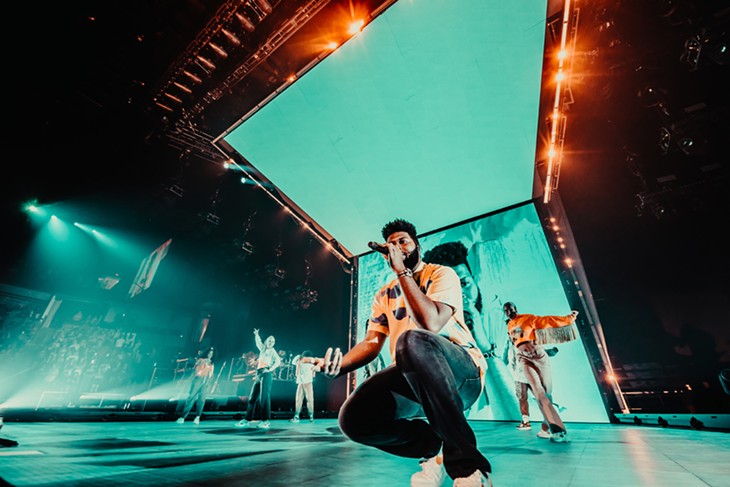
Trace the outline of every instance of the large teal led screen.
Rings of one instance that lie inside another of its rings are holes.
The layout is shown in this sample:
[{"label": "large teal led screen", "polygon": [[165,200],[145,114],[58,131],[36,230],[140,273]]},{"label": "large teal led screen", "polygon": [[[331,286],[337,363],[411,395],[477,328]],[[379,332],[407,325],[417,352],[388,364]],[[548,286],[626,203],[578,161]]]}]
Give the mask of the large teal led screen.
[{"label": "large teal led screen", "polygon": [[[391,5],[357,34],[256,111],[246,115],[222,138],[354,256],[368,251],[366,244],[396,212],[422,222],[420,228],[427,232],[529,200],[532,196],[547,5],[546,0],[487,1],[483,0],[401,0]],[[343,31],[349,19],[343,19],[342,25],[331,27]]]},{"label": "large teal led screen", "polygon": [[[485,390],[468,412],[469,419],[497,420],[520,420],[520,414],[512,376],[505,363],[508,342],[502,304],[507,301],[515,302],[520,313],[543,315],[567,315],[571,309],[534,204],[530,203],[422,237],[420,241],[424,256],[437,246],[459,241],[467,250],[466,264],[452,265],[462,279],[467,319],[472,321],[475,336],[480,348],[489,358]],[[553,398],[564,422],[608,422],[607,412],[583,342],[579,340],[544,347],[558,349],[550,359],[553,378]],[[363,338],[369,317],[372,300],[378,289],[394,277],[382,254],[370,253],[358,257],[357,341]],[[358,384],[369,374],[391,363],[387,342],[378,360],[357,372]],[[542,419],[537,403],[531,395],[529,400],[531,420],[538,422]],[[406,213],[397,216],[409,219]]]}]

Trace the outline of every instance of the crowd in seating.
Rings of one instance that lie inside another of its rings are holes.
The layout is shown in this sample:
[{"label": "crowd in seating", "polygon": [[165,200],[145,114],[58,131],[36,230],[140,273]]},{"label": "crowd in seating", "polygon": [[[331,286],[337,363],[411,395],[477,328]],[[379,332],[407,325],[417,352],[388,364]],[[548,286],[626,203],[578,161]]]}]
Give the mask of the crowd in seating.
[{"label": "crowd in seating", "polygon": [[110,390],[149,380],[153,368],[151,361],[157,359],[154,348],[146,345],[137,332],[102,320],[100,316],[86,315],[80,312],[64,320],[45,320],[41,317],[44,309],[3,297],[0,301],[0,365],[4,370],[12,370],[14,376],[22,378],[25,384],[37,384],[47,390],[75,392],[79,394]]}]

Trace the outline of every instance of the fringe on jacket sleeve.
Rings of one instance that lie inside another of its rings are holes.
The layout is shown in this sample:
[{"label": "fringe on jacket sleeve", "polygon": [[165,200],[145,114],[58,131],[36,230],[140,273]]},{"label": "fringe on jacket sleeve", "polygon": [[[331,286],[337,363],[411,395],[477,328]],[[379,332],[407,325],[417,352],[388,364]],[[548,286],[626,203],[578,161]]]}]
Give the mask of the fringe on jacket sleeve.
[{"label": "fringe on jacket sleeve", "polygon": [[535,330],[535,342],[540,345],[564,343],[578,339],[579,335],[575,322],[566,326],[545,328]]}]

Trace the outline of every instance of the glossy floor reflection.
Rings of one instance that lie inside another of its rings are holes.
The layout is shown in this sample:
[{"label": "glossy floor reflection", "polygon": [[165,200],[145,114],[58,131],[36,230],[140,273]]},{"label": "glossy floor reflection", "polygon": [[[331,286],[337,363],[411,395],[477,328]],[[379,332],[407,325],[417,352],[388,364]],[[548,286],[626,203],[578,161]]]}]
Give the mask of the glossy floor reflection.
[{"label": "glossy floor reflection", "polygon": [[[237,428],[233,420],[205,419],[199,424],[152,421],[132,422],[6,423],[0,437],[18,441],[18,447],[0,448],[0,476],[7,486],[92,486],[143,485],[156,487],[209,485],[224,486],[340,486],[373,487],[408,486],[410,475],[418,468],[416,460],[395,457],[351,442],[342,435],[334,418],[294,424],[285,419],[271,421],[271,429]],[[621,487],[625,486],[730,487],[730,435],[724,432],[623,425],[569,424],[571,443],[557,444],[535,437],[537,430],[517,432],[515,423],[472,421],[480,447],[492,464],[494,487]]]}]

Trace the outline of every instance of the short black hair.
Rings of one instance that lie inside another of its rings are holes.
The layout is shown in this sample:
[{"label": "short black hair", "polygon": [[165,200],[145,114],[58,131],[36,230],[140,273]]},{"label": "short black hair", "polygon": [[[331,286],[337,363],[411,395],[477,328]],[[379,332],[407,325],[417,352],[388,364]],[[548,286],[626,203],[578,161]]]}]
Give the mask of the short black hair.
[{"label": "short black hair", "polygon": [[[423,261],[428,263],[444,265],[452,268],[464,264],[470,274],[474,275],[467,260],[468,251],[465,245],[459,241],[441,243],[424,253]],[[477,284],[477,298],[475,304],[477,311],[481,313],[483,309],[482,294],[480,289]]]},{"label": "short black hair", "polygon": [[312,351],[310,350],[306,350],[302,352],[301,356],[304,357],[312,357],[313,355]]},{"label": "short black hair", "polygon": [[440,244],[425,252],[423,259],[425,262],[443,265],[451,267],[455,267],[464,263],[471,274],[471,270],[467,260],[468,251],[465,245],[459,241],[455,241],[453,242],[447,242]]},{"label": "short black hair", "polygon": [[396,219],[385,224],[382,229],[382,236],[384,240],[387,240],[389,236],[396,232],[406,232],[414,241],[414,242],[418,243],[416,227],[411,223],[403,219]]}]

